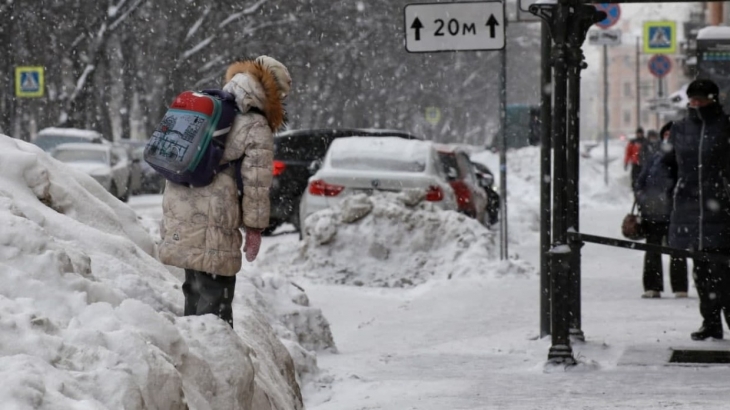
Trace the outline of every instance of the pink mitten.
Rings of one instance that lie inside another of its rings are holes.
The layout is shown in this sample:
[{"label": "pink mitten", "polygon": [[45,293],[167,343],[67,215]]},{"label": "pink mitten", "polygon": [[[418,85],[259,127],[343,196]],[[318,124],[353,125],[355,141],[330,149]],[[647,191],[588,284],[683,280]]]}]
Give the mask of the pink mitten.
[{"label": "pink mitten", "polygon": [[245,241],[243,250],[246,256],[246,260],[249,262],[253,262],[256,258],[259,252],[261,244],[261,234],[262,230],[247,227],[245,230]]}]

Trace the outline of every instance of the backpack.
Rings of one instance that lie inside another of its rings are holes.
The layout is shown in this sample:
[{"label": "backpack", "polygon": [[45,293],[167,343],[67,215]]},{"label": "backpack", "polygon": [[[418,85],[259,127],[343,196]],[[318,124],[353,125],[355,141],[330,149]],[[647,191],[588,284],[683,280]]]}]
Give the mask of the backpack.
[{"label": "backpack", "polygon": [[201,92],[186,91],[178,95],[153,133],[144,150],[144,159],[154,169],[171,182],[192,187],[202,187],[210,184],[215,176],[232,165],[235,171],[235,178],[240,196],[243,191],[243,183],[241,173],[242,158],[224,164],[220,164],[224,152],[226,140],[238,110],[233,94],[220,90],[205,90]]}]

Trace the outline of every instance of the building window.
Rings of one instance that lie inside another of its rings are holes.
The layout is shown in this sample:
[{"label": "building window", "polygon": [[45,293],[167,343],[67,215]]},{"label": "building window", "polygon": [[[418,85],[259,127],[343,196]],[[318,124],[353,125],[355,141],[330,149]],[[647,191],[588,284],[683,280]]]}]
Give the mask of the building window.
[{"label": "building window", "polygon": [[641,114],[642,119],[642,123],[648,123],[650,120],[650,112],[649,112],[645,110],[643,111],[642,112],[642,116]]},{"label": "building window", "polygon": [[632,114],[630,110],[624,110],[623,113],[623,119],[624,125],[631,125],[632,121]]},{"label": "building window", "polygon": [[626,82],[628,83],[624,83],[624,89],[623,91],[624,97],[631,97],[632,95],[632,91],[633,85],[634,84]]},{"label": "building window", "polygon": [[641,92],[642,96],[647,98],[652,96],[653,88],[654,88],[652,84],[650,83],[642,83],[641,88]]},{"label": "building window", "polygon": [[634,68],[634,59],[631,57],[633,56],[625,55],[623,57],[623,62],[625,67],[632,69]]}]

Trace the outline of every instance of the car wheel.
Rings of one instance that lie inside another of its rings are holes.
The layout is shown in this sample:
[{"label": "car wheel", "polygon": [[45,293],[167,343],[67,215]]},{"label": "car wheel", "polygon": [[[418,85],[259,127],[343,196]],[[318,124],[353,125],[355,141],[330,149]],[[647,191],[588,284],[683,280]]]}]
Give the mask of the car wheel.
[{"label": "car wheel", "polygon": [[270,220],[270,223],[268,227],[262,230],[262,235],[264,236],[268,236],[272,235],[277,228],[281,225],[281,222],[277,220]]},{"label": "car wheel", "polygon": [[125,192],[123,196],[119,197],[120,200],[124,202],[128,202],[130,197],[131,192],[130,191],[131,183],[131,179],[127,181],[127,186]]},{"label": "car wheel", "polygon": [[[295,201],[295,202],[293,206],[292,217],[291,215],[290,221],[297,231],[301,233],[300,212],[301,197],[298,197]],[[301,240],[301,236],[300,234],[300,238]]]},{"label": "car wheel", "polygon": [[118,189],[115,182],[112,182],[109,190],[110,194],[116,198],[118,198]]}]

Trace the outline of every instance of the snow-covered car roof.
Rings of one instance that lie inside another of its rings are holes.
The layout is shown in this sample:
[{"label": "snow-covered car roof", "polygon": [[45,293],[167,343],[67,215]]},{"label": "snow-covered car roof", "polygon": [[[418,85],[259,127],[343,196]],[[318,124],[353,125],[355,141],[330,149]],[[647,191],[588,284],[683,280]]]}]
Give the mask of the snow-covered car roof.
[{"label": "snow-covered car roof", "polygon": [[414,161],[423,161],[428,159],[429,152],[432,148],[433,144],[428,142],[417,140],[410,140],[397,137],[348,137],[336,139],[329,148],[328,156],[331,158],[350,157],[361,157],[389,159],[397,160],[405,162]]},{"label": "snow-covered car roof", "polygon": [[111,145],[88,143],[66,143],[58,145],[55,149],[58,150],[75,150],[98,151],[107,151],[111,150],[112,146]]},{"label": "snow-covered car roof", "polygon": [[709,26],[699,30],[697,36],[697,40],[720,39],[730,39],[730,27],[722,26]]},{"label": "snow-covered car roof", "polygon": [[50,127],[42,130],[36,135],[40,136],[69,137],[74,137],[87,139],[91,140],[96,139],[102,139],[102,134],[96,131],[90,130],[81,129],[73,128],[66,128]]}]

